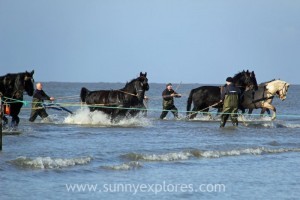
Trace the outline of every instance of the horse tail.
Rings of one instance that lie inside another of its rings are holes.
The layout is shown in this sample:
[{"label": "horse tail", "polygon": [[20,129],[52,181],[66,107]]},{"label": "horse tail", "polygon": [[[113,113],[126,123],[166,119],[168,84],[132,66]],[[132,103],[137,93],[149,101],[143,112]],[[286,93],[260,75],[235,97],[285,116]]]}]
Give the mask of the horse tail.
[{"label": "horse tail", "polygon": [[85,102],[86,100],[87,95],[91,92],[87,89],[88,88],[82,87],[81,90],[80,94],[81,102]]},{"label": "horse tail", "polygon": [[192,89],[189,95],[187,102],[187,114],[188,116],[189,112],[191,109],[192,100],[194,100],[192,98],[194,93],[194,89]]}]

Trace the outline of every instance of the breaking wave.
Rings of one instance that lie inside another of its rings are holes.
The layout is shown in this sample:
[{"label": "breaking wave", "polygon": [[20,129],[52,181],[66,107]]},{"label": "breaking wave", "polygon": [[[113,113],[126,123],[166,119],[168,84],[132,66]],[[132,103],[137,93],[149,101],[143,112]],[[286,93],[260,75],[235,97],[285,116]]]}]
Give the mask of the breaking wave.
[{"label": "breaking wave", "polygon": [[18,167],[24,168],[39,169],[57,169],[64,168],[77,165],[84,165],[89,163],[93,159],[90,157],[73,158],[67,159],[59,158],[43,157],[29,158],[22,156],[20,157],[19,157],[14,160],[8,161]]},{"label": "breaking wave", "polygon": [[193,155],[189,152],[173,152],[175,153],[158,154],[154,154],[150,155],[133,153],[126,154],[121,157],[123,157],[130,160],[134,160],[155,161],[171,161],[182,160],[186,160]]},{"label": "breaking wave", "polygon": [[263,147],[259,147],[255,148],[238,149],[228,150],[223,150],[225,151],[219,150],[190,150],[177,152],[158,154],[147,154],[129,153],[121,156],[124,158],[130,160],[137,161],[141,160],[142,161],[169,161],[186,160],[194,157],[195,158],[218,158],[228,156],[252,155],[259,155],[276,153],[295,152],[300,152],[300,148],[284,148],[274,149]]},{"label": "breaking wave", "polygon": [[142,164],[140,162],[136,161],[130,161],[132,162],[125,163],[118,165],[107,166],[103,166],[100,168],[111,170],[128,170],[137,169],[142,167]]},{"label": "breaking wave", "polygon": [[147,126],[151,125],[150,120],[142,117],[137,116],[137,117],[123,119],[115,123],[112,123],[108,115],[100,111],[89,112],[91,111],[86,107],[84,107],[79,109],[72,115],[67,116],[64,120],[64,123],[67,124],[88,125],[105,126],[103,127],[110,126],[133,127],[134,126]]}]

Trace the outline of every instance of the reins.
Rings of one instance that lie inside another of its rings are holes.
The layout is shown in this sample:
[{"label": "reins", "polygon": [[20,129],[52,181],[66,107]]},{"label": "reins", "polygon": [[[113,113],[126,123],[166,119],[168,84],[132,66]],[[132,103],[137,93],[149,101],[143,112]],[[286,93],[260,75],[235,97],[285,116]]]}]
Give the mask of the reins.
[{"label": "reins", "polygon": [[131,93],[120,90],[115,90],[126,94],[133,96],[137,96],[136,97],[139,95]]}]

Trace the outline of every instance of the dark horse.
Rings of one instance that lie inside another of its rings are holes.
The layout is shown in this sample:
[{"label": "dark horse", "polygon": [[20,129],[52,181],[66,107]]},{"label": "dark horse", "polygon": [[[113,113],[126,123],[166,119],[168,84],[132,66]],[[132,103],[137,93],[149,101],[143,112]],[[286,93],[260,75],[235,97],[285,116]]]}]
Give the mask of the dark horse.
[{"label": "dark horse", "polygon": [[[34,78],[33,80],[34,69],[32,72],[14,73],[9,73],[4,76],[0,76],[0,92],[2,93],[4,106],[5,105],[10,107],[10,112],[9,114],[12,118],[11,126],[13,127],[18,126],[20,120],[18,116],[23,105],[23,94],[25,90],[29,96],[33,96],[34,86]],[[8,120],[4,115],[3,120],[5,125],[8,124]]]},{"label": "dark horse", "polygon": [[149,90],[148,80],[147,77],[147,73],[144,74],[141,72],[139,77],[130,81],[130,82],[126,83],[125,87],[121,89],[117,90],[106,90],[90,91],[83,87],[80,94],[81,101],[86,103],[89,107],[90,111],[98,110],[110,115],[111,122],[113,122],[117,119],[123,118],[129,115],[134,116],[140,112],[140,111],[146,109],[143,103],[145,92]]},{"label": "dark horse", "polygon": [[[187,117],[188,119],[192,119],[196,117],[198,111],[199,112],[208,112],[210,107],[213,107],[218,109],[218,111],[221,111],[222,107],[222,103],[219,103],[221,98],[221,91],[222,87],[216,86],[203,86],[196,88],[191,90],[191,91],[188,98],[187,105]],[[233,83],[238,87],[239,87],[242,93],[247,89],[257,89],[257,83],[254,71],[250,72],[247,70],[248,71],[243,71],[236,74],[233,78]],[[193,107],[192,112],[190,112],[192,102],[194,105],[194,109]]]}]

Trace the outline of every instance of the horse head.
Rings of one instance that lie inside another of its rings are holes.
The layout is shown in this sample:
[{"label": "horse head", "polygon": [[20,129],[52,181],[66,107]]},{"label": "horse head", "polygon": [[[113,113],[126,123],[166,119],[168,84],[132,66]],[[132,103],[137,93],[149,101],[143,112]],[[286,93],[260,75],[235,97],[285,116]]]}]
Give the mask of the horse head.
[{"label": "horse head", "polygon": [[290,84],[284,81],[280,80],[274,80],[276,81],[272,81],[267,84],[266,88],[268,91],[270,93],[274,95],[275,95],[276,93],[283,102],[286,98],[287,94]]},{"label": "horse head", "polygon": [[145,91],[149,90],[148,79],[147,80],[146,76],[141,76],[137,78],[134,82],[134,84],[135,92],[139,102],[142,102],[144,98],[145,94]]},{"label": "horse head", "polygon": [[249,88],[252,89],[257,90],[258,88],[258,86],[255,73],[254,72],[253,70],[250,75],[250,83],[251,81],[250,87],[251,87],[253,88]]},{"label": "horse head", "polygon": [[34,77],[33,79],[34,70],[30,71],[32,72],[27,72],[27,71],[25,72],[24,83],[24,88],[28,95],[31,96],[33,95],[34,89]]},{"label": "horse head", "polygon": [[17,74],[16,78],[15,79],[15,84],[14,88],[13,97],[17,99],[21,99],[23,96],[23,92],[26,91],[29,96],[31,96],[33,95],[34,87],[34,80],[33,78],[34,70],[31,72],[27,72]]},{"label": "horse head", "polygon": [[141,71],[140,73],[140,77],[138,78],[139,80],[142,84],[143,89],[146,91],[150,90],[149,89],[149,86],[147,76],[147,72],[144,73],[144,75]]},{"label": "horse head", "polygon": [[254,71],[250,72],[248,71],[250,70],[244,71],[240,72],[233,77],[233,81],[235,85],[241,87],[245,89],[253,89],[257,90],[258,89],[258,85],[256,79]]},{"label": "horse head", "polygon": [[149,87],[148,84],[148,79],[145,77],[138,77],[138,78],[131,80],[128,84],[127,82],[125,86],[122,90],[126,93],[127,93],[131,96],[136,96],[139,102],[142,102],[144,98],[145,92]]}]

